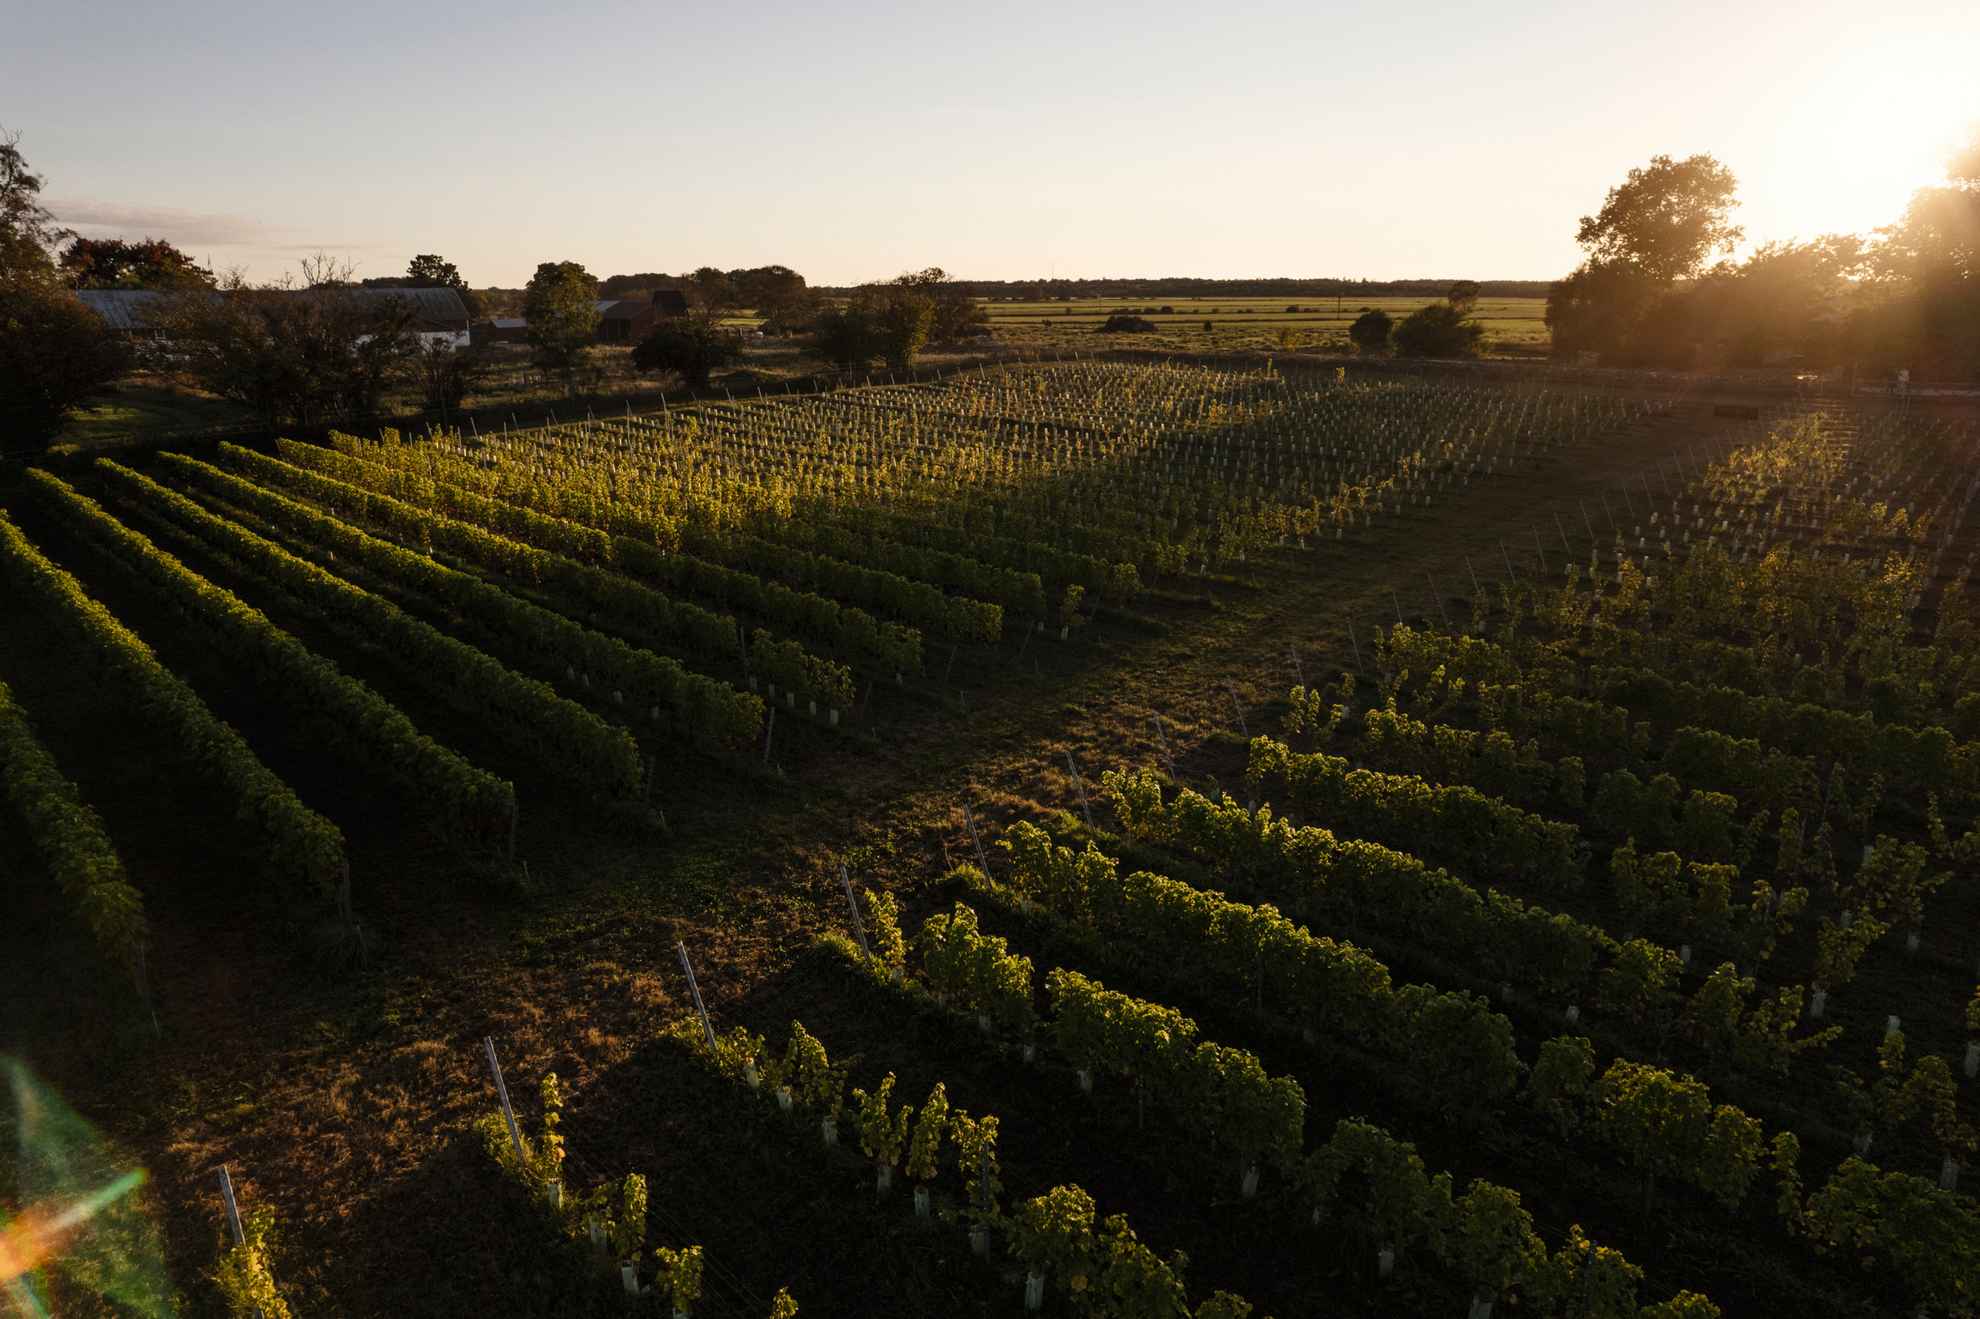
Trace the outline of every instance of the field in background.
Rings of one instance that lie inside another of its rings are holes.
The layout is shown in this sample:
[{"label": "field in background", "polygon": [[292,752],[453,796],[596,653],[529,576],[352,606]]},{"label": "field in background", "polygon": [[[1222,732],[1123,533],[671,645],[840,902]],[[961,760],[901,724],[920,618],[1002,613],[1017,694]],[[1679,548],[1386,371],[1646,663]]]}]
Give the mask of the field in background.
[{"label": "field in background", "polygon": [[[1346,330],[1365,309],[1385,310],[1396,322],[1435,299],[1418,297],[1235,299],[1210,297],[1143,300],[1088,299],[1072,301],[988,302],[991,330],[1001,339],[1016,346],[1057,348],[1146,347],[1188,352],[1254,350],[1352,351]],[[1550,340],[1544,321],[1544,298],[1486,298],[1479,301],[1475,314],[1485,329],[1484,353],[1496,356],[1540,356]],[[1111,314],[1138,314],[1158,327],[1152,332],[1098,336],[1097,329]],[[1294,338],[1289,346],[1282,337],[1288,331]]]}]

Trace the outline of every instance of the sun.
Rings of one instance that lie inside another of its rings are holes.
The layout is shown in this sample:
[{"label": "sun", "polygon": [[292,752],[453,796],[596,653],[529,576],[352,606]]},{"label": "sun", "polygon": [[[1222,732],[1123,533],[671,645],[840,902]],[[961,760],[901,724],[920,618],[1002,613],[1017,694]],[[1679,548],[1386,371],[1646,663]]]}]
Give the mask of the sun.
[{"label": "sun", "polygon": [[1896,221],[1915,190],[1944,181],[1947,159],[1980,128],[1980,80],[1972,77],[1971,55],[1980,39],[1980,23],[1968,40],[1953,34],[1894,30],[1866,41],[1852,40],[1803,70],[1805,76],[1778,98],[1781,113],[1771,145],[1741,171],[1748,236],[1758,239],[1836,232],[1865,233]]}]

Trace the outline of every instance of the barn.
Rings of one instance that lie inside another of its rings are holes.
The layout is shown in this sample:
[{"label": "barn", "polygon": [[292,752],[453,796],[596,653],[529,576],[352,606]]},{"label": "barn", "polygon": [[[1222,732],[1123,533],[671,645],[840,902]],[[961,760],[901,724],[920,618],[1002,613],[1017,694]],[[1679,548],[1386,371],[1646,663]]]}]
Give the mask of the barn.
[{"label": "barn", "polygon": [[362,302],[393,302],[409,306],[413,316],[408,329],[416,335],[424,348],[438,343],[457,349],[467,348],[471,341],[470,322],[466,307],[457,292],[450,288],[395,287],[339,290],[339,295],[352,297]]},{"label": "barn", "polygon": [[596,305],[600,317],[596,333],[597,341],[603,343],[636,343],[645,338],[664,319],[685,315],[688,309],[684,295],[677,290],[659,290],[641,298],[601,299]]},{"label": "barn", "polygon": [[[438,342],[454,348],[466,348],[470,342],[470,325],[465,305],[453,288],[391,288],[334,290],[334,295],[374,304],[389,301],[410,306],[412,317],[409,327],[424,347]],[[156,290],[78,290],[77,297],[101,318],[112,332],[131,339],[156,338],[161,332],[154,320],[170,299],[181,295]],[[325,296],[326,290],[301,290],[287,295],[297,297]],[[211,293],[212,298],[227,295]]]}]

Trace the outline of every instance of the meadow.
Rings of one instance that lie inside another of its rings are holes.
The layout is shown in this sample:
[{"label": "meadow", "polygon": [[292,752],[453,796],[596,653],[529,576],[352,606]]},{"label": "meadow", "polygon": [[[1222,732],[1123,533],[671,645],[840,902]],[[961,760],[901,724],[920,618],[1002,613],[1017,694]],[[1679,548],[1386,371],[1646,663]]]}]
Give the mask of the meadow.
[{"label": "meadow", "polygon": [[[9,1039],[100,1138],[86,1156],[10,1143],[11,1180],[62,1197],[136,1163],[150,1174],[33,1277],[54,1314],[923,1314],[1624,1316],[1974,1314],[1980,1226],[1964,1171],[1977,1143],[1980,717],[1973,417],[1959,411],[1774,401],[1737,417],[1703,399],[1260,362],[1242,367],[1085,361],[987,366],[925,381],[716,402],[553,425],[65,459],[0,475],[0,767]],[[1063,320],[1054,306],[1010,303],[1000,338]],[[246,1220],[235,1243],[214,1173],[225,1164]]]},{"label": "meadow", "polygon": [[[1145,300],[992,301],[985,304],[993,334],[1014,345],[1093,351],[1096,340],[1120,347],[1146,347],[1179,352],[1259,350],[1352,353],[1347,329],[1364,310],[1382,310],[1398,322],[1434,299],[1422,297],[1349,297],[1320,299],[1260,299],[1188,298]],[[1543,298],[1481,298],[1473,314],[1486,331],[1482,350],[1486,356],[1543,357],[1549,341]],[[1137,314],[1156,325],[1153,332],[1088,337],[1116,311]]]}]

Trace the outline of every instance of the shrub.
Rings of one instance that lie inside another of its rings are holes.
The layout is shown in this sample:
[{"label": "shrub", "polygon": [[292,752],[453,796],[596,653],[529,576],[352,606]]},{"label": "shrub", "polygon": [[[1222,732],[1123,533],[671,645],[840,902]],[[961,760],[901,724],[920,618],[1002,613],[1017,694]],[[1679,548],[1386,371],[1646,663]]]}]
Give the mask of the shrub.
[{"label": "shrub", "polygon": [[1367,355],[1376,355],[1389,350],[1393,327],[1393,320],[1387,313],[1372,309],[1362,313],[1350,326],[1349,335],[1358,352]]},{"label": "shrub", "polygon": [[1459,307],[1446,302],[1429,304],[1410,314],[1393,333],[1397,351],[1406,356],[1450,358],[1476,356],[1483,329]]}]

